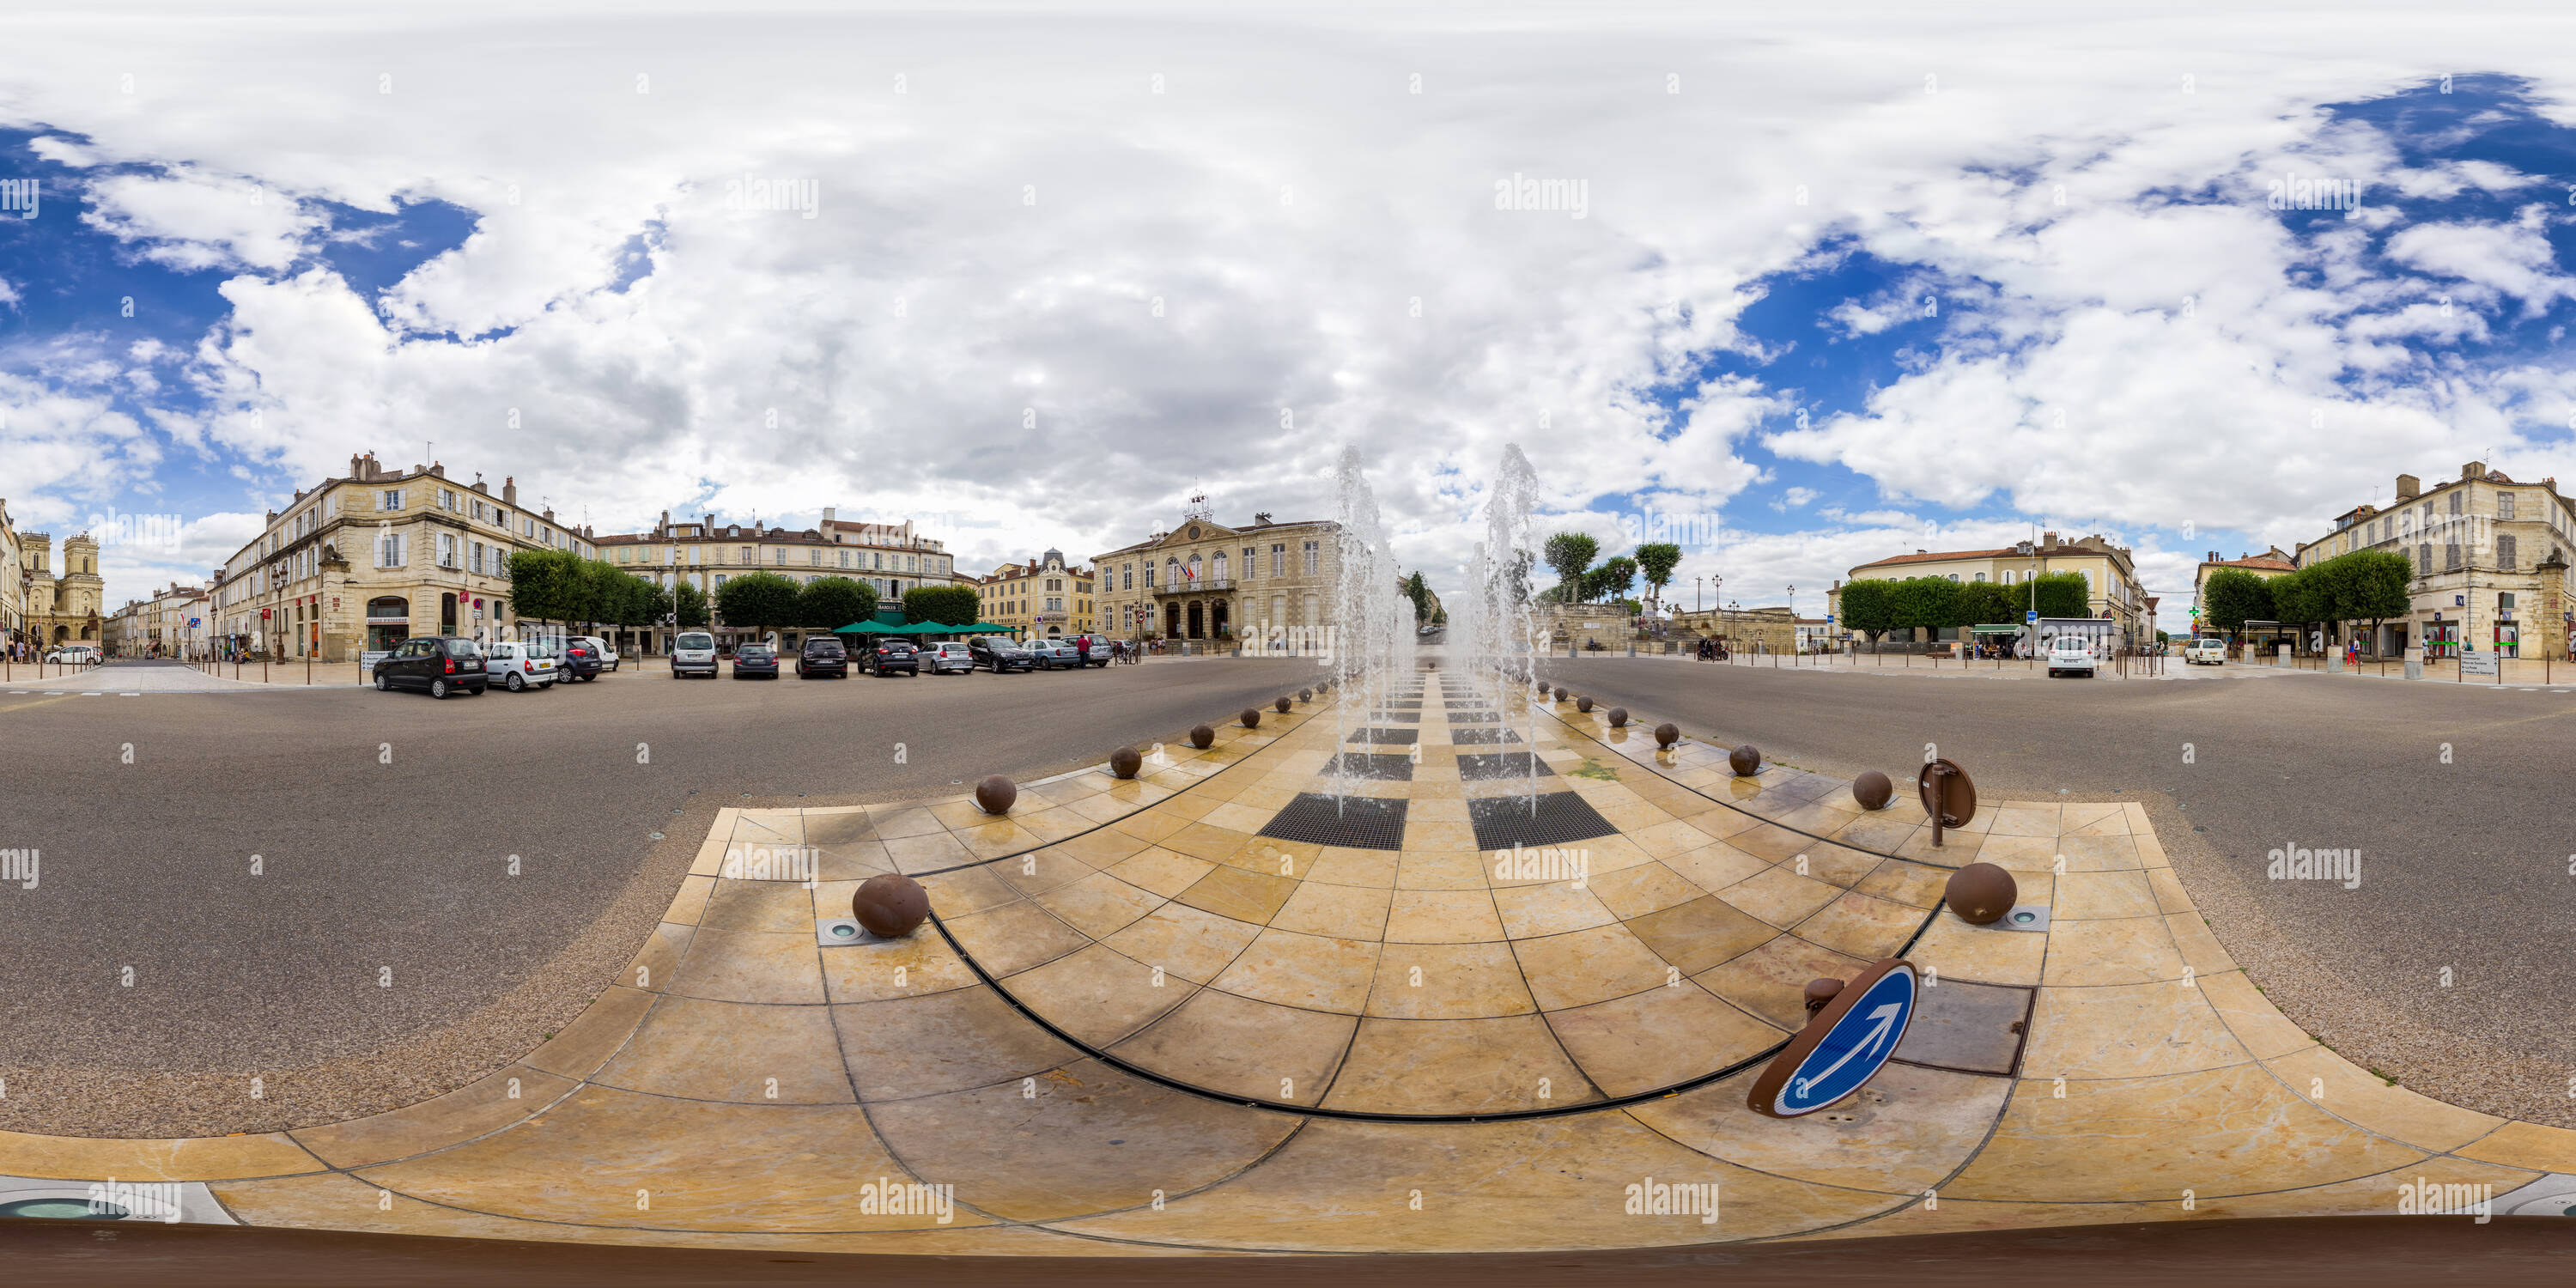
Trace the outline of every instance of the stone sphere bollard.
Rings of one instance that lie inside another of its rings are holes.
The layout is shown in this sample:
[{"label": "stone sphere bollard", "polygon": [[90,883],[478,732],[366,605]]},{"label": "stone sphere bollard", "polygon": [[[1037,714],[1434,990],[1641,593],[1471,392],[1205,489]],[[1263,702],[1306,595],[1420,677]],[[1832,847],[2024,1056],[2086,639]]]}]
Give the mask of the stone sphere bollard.
[{"label": "stone sphere bollard", "polygon": [[1115,749],[1108,760],[1114,776],[1121,779],[1133,779],[1141,769],[1142,757],[1136,748],[1131,746]]},{"label": "stone sphere bollard", "polygon": [[1949,878],[1945,888],[1945,902],[1964,920],[1977,925],[1991,924],[2003,917],[2016,902],[2018,885],[2010,872],[1992,863],[1976,862],[1961,867]]},{"label": "stone sphere bollard", "polygon": [[1577,697],[1576,702],[1578,712],[1590,713],[1594,706],[1594,701],[1589,695]]},{"label": "stone sphere bollard", "polygon": [[1762,763],[1762,752],[1750,743],[1737,745],[1729,754],[1729,763],[1733,773],[1741,778],[1757,775]]},{"label": "stone sphere bollard", "polygon": [[1607,714],[1607,719],[1610,726],[1614,728],[1620,728],[1626,726],[1630,715],[1624,707],[1612,707]]},{"label": "stone sphere bollard", "polygon": [[1274,705],[1276,711],[1283,714],[1289,712],[1292,706],[1292,698],[1285,696],[1281,696],[1275,700]]},{"label": "stone sphere bollard", "polygon": [[929,903],[923,887],[910,877],[894,874],[881,874],[861,883],[853,897],[852,911],[855,918],[866,932],[884,938],[906,937],[925,920],[929,911]]},{"label": "stone sphere bollard", "polygon": [[1680,732],[1676,724],[1668,722],[1659,725],[1654,732],[1660,748],[1670,748],[1680,739]]},{"label": "stone sphere bollard", "polygon": [[1552,695],[1555,701],[1560,703],[1566,701],[1568,697],[1568,690],[1561,686],[1553,688]]},{"label": "stone sphere bollard", "polygon": [[1261,719],[1261,712],[1256,708],[1247,708],[1239,714],[1239,721],[1243,727],[1249,729],[1258,727]]},{"label": "stone sphere bollard", "polygon": [[1203,750],[1211,746],[1215,737],[1213,729],[1209,725],[1201,724],[1193,727],[1189,735],[1189,740],[1195,748]]},{"label": "stone sphere bollard", "polygon": [[1297,696],[1298,700],[1302,703],[1311,701],[1313,694],[1312,689],[1301,689]]},{"label": "stone sphere bollard", "polygon": [[1015,802],[1018,792],[1016,784],[1006,776],[991,775],[979,780],[974,791],[974,798],[979,808],[988,814],[997,815],[1006,814]]},{"label": "stone sphere bollard", "polygon": [[1892,797],[1893,790],[1891,780],[1881,771],[1866,771],[1854,780],[1851,790],[1856,801],[1865,809],[1874,811],[1885,807]]}]

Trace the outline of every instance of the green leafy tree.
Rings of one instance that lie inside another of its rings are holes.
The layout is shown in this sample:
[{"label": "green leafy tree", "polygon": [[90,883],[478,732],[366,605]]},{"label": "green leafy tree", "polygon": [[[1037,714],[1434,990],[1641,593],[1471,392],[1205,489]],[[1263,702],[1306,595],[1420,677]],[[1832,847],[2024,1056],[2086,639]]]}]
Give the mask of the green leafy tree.
[{"label": "green leafy tree", "polygon": [[960,585],[918,587],[905,592],[902,603],[908,622],[932,622],[953,626],[968,626],[980,620],[981,597],[974,588]]},{"label": "green leafy tree", "polygon": [[[2016,587],[2024,607],[2034,604],[2041,618],[2079,618],[2092,616],[2090,585],[2079,572],[2054,572],[2042,574]],[[2015,611],[2012,620],[2020,620],[2020,610]]]},{"label": "green leafy tree", "polygon": [[703,629],[709,625],[709,603],[707,594],[693,583],[683,580],[671,594],[671,611],[674,616],[676,627],[680,629]]},{"label": "green leafy tree", "polygon": [[580,560],[561,550],[520,550],[512,552],[509,563],[512,597],[519,617],[544,622],[568,622],[580,602]]},{"label": "green leafy tree", "polygon": [[2315,575],[2315,568],[2303,568],[2271,579],[2269,585],[2275,618],[2286,625],[2295,624],[2302,626],[2327,620],[2331,612],[2331,604],[2323,579]]},{"label": "green leafy tree", "polygon": [[1572,602],[1581,599],[1584,585],[1583,579],[1598,553],[1598,543],[1592,536],[1578,532],[1562,532],[1548,538],[1543,548],[1546,561],[1558,573],[1561,601]]},{"label": "green leafy tree", "polygon": [[1623,598],[1636,579],[1638,566],[1635,560],[1626,556],[1614,556],[1583,575],[1583,598],[1589,601],[1609,601]]},{"label": "green leafy tree", "polygon": [[2269,580],[2239,568],[2222,568],[2213,572],[2203,586],[2203,628],[2233,635],[2242,631],[2247,621],[2278,620]]},{"label": "green leafy tree", "polygon": [[1430,592],[1423,574],[1418,570],[1404,580],[1404,591],[1412,604],[1417,625],[1423,623],[1432,611]]},{"label": "green leafy tree", "polygon": [[2414,577],[2414,563],[2404,555],[2393,551],[2364,550],[2338,557],[2334,562],[2354,561],[2352,571],[2346,582],[2348,597],[2339,605],[2339,615],[2348,620],[2371,620],[2373,648],[2375,654],[2381,625],[2387,618],[2407,616],[2413,610],[2409,587]]},{"label": "green leafy tree", "polygon": [[765,571],[756,571],[732,577],[716,592],[717,610],[728,626],[739,628],[748,627],[756,633],[765,633],[771,628],[798,622],[799,586],[782,575]]},{"label": "green leafy tree", "polygon": [[648,583],[642,625],[652,626],[661,624],[675,612],[675,596],[671,589]]},{"label": "green leafy tree", "polygon": [[1890,604],[1895,626],[1900,629],[1934,629],[1957,625],[1959,585],[1945,577],[1922,576],[1895,581],[1890,592]]},{"label": "green leafy tree", "polygon": [[1660,607],[1662,590],[1669,582],[1682,554],[1680,546],[1674,543],[1646,543],[1638,546],[1634,553],[1635,563],[1650,588],[1649,601]]},{"label": "green leafy tree", "polygon": [[1958,593],[1959,625],[1966,626],[2016,624],[2022,621],[2023,605],[2014,593],[2020,588],[1991,581],[1960,584]]},{"label": "green leafy tree", "polygon": [[1840,599],[1840,625],[1847,629],[1862,631],[1875,644],[1885,632],[1898,627],[1891,592],[1896,583],[1890,579],[1863,579],[1853,581],[1842,587]]},{"label": "green leafy tree", "polygon": [[830,631],[864,620],[876,612],[879,598],[873,586],[847,577],[829,576],[819,578],[803,586],[798,593],[798,624],[811,629]]}]

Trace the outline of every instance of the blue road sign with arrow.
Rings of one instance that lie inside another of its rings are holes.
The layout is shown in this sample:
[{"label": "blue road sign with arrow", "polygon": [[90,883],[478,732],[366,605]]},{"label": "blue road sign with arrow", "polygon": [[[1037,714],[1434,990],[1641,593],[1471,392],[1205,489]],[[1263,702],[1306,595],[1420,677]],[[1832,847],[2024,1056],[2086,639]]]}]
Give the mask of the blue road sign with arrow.
[{"label": "blue road sign with arrow", "polygon": [[1859,1090],[1890,1058],[1906,1032],[1917,998],[1918,978],[1911,962],[1888,958],[1847,985],[1781,1053],[1753,1086],[1749,1107],[1772,1117],[1795,1117],[1824,1109]]},{"label": "blue road sign with arrow", "polygon": [[2025,615],[2025,625],[2036,625],[2038,620],[2038,615],[2035,610],[2026,610]]}]

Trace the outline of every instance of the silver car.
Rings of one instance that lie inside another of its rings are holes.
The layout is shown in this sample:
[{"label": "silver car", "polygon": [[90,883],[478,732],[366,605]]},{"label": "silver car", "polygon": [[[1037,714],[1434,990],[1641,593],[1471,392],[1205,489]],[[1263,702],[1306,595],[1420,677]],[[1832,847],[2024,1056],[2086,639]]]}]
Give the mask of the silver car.
[{"label": "silver car", "polygon": [[557,661],[552,648],[541,644],[499,641],[486,647],[486,673],[490,678],[512,692],[522,692],[531,687],[548,690],[558,681]]},{"label": "silver car", "polygon": [[671,674],[675,679],[694,674],[702,674],[708,678],[715,678],[718,674],[718,660],[715,641],[710,633],[703,631],[683,631],[675,641],[671,662]]},{"label": "silver car", "polygon": [[918,656],[923,670],[929,674],[955,673],[962,674],[971,673],[974,668],[973,660],[967,646],[959,641],[922,645]]}]

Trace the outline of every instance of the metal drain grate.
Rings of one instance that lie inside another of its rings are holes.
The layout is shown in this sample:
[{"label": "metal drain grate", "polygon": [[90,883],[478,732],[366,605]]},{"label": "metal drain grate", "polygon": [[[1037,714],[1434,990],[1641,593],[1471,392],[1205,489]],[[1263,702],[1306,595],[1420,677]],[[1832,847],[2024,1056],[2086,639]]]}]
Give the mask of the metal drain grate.
[{"label": "metal drain grate", "polygon": [[1420,733],[1417,729],[1363,728],[1353,732],[1348,741],[1356,743],[1366,743],[1386,745],[1411,745],[1418,742]]},{"label": "metal drain grate", "polygon": [[1420,710],[1385,710],[1370,713],[1369,719],[1378,721],[1402,724],[1419,724],[1423,718]]},{"label": "metal drain grate", "polygon": [[1498,713],[1488,711],[1482,712],[1464,712],[1455,711],[1448,713],[1447,718],[1452,725],[1471,724],[1497,724],[1502,719]]},{"label": "metal drain grate", "polygon": [[1509,729],[1468,728],[1452,730],[1451,739],[1454,745],[1499,745],[1505,743],[1517,743],[1522,741],[1518,733]]},{"label": "metal drain grate", "polygon": [[1570,791],[1537,795],[1535,814],[1531,809],[1532,798],[1524,796],[1496,797],[1468,801],[1468,806],[1479,849],[1490,850],[1520,846],[1555,846],[1615,834],[1617,830],[1582,797]]},{"label": "metal drain grate", "polygon": [[1411,781],[1414,762],[1408,755],[1368,753],[1341,753],[1328,773],[1337,772],[1341,777],[1388,781]]},{"label": "metal drain grate", "polygon": [[1538,777],[1554,776],[1555,772],[1544,760],[1536,759],[1532,753],[1462,754],[1457,757],[1462,781],[1493,781],[1531,778],[1534,760]]},{"label": "metal drain grate", "polygon": [[1330,846],[1400,851],[1409,801],[1358,796],[1335,797],[1324,793],[1301,793],[1263,828],[1258,835]]}]

